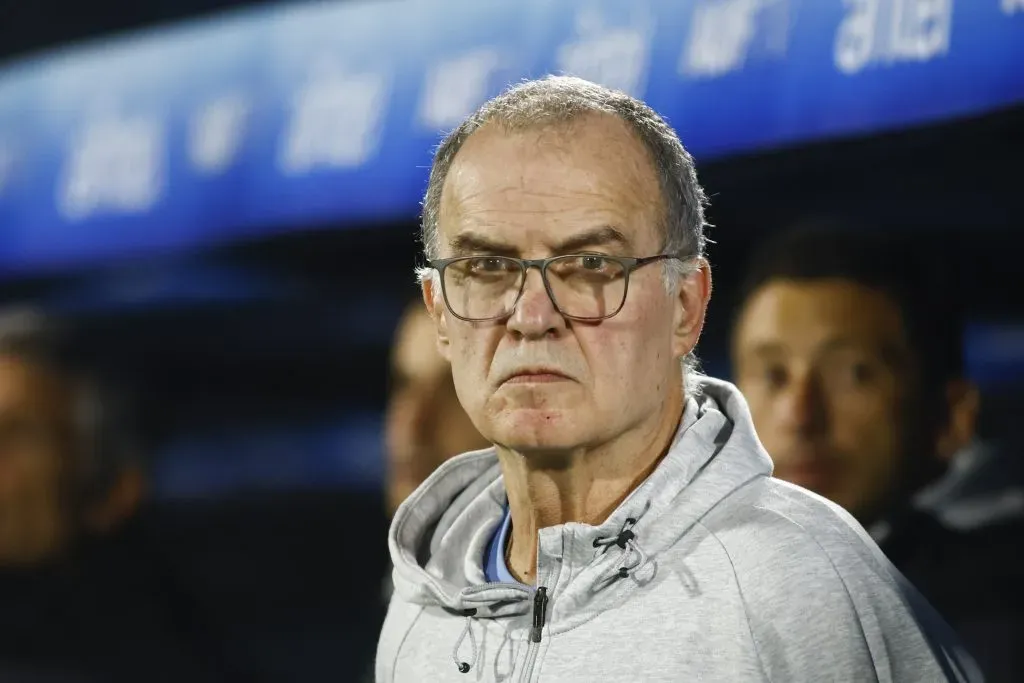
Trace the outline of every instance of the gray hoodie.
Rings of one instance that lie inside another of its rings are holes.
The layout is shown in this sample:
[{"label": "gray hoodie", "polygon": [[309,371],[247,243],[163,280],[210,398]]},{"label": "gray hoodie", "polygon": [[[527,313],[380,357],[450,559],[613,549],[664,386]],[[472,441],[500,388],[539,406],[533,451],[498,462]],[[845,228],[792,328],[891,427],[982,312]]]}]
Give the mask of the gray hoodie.
[{"label": "gray hoodie", "polygon": [[536,587],[485,582],[483,564],[486,547],[502,517],[507,498],[494,450],[469,453],[445,463],[398,509],[389,534],[395,589],[378,646],[376,670],[377,683],[461,681],[579,681],[825,682],[978,681],[977,669],[943,621],[891,565],[853,517],[825,499],[771,477],[772,463],[755,435],[747,404],[730,384],[706,378],[700,400],[689,399],[676,439],[657,469],[598,527],[571,522],[539,531]]}]

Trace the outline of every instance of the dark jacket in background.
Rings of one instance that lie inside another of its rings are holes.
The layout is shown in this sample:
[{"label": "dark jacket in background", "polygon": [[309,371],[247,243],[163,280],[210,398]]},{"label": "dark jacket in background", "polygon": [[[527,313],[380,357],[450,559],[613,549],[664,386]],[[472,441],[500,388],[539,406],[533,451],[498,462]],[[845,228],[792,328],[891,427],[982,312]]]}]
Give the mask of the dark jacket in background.
[{"label": "dark jacket in background", "polygon": [[109,538],[83,544],[68,559],[40,568],[0,571],[0,682],[81,683],[203,682],[217,680],[193,639],[183,602],[157,560],[149,551],[137,519]]},{"label": "dark jacket in background", "polygon": [[882,549],[893,563],[921,592],[956,631],[985,674],[987,683],[1019,683],[1024,680],[1024,560],[1020,557],[1024,544],[1024,525],[1014,519],[965,531],[948,528],[929,512],[909,509],[889,520],[888,531],[876,537]]}]

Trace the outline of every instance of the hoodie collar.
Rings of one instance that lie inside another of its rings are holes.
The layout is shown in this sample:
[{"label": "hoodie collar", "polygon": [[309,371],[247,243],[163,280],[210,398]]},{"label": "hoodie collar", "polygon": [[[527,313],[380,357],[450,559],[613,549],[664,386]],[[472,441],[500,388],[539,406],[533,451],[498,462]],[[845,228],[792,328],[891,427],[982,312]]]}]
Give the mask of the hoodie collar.
[{"label": "hoodie collar", "polygon": [[[619,537],[627,527],[646,558],[654,558],[677,542],[699,519],[724,498],[753,479],[771,475],[772,463],[756,438],[746,401],[730,383],[703,377],[700,399],[688,398],[683,419],[666,457],[645,481],[641,483],[599,527],[573,522],[543,529],[539,532],[538,565],[540,580],[545,581],[543,564],[553,563],[571,572],[559,580],[559,585],[589,594],[601,586],[627,549],[610,546],[605,553],[594,542]],[[395,568],[396,592],[415,604],[437,604],[456,613],[474,610],[478,618],[526,612],[533,589],[521,586],[486,583],[481,562],[487,544],[501,520],[507,497],[494,448],[462,455],[445,463],[398,509],[388,540]]]}]

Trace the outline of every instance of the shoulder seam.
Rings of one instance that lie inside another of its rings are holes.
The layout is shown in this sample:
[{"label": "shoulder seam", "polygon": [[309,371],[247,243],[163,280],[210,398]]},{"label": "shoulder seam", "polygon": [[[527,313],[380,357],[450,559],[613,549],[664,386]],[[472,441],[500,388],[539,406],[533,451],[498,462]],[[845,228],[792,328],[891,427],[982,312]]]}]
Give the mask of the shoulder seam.
[{"label": "shoulder seam", "polygon": [[[869,646],[860,616],[857,612],[856,604],[844,578],[835,565],[833,558],[812,533],[808,532],[805,527],[781,512],[765,507],[757,505],[751,507],[784,520],[788,523],[802,531],[811,542],[816,546],[827,561],[832,573],[842,587],[848,602],[857,618],[857,627],[859,635],[871,660],[872,666],[877,673],[878,665],[875,659],[875,654]],[[742,590],[739,586],[739,581],[732,558],[726,546],[714,531],[708,530],[709,535],[715,539],[722,548],[730,562],[745,609],[747,608],[747,602]],[[756,639],[751,632],[759,658],[763,665]],[[749,625],[749,612],[747,612]],[[764,673],[767,679],[767,672]]]},{"label": "shoulder seam", "polygon": [[397,667],[402,651],[416,623],[423,614],[425,607],[419,604],[415,616],[409,622],[409,624],[396,647],[391,667],[391,679],[392,683],[396,682]]},{"label": "shoulder seam", "polygon": [[746,618],[749,634],[764,678],[768,683],[772,683],[771,679],[764,664],[763,658],[761,654],[759,644],[753,630],[751,617],[747,601],[740,583],[734,562],[727,548],[715,532],[711,531],[702,521],[698,520],[695,525],[705,530],[711,539],[712,537],[725,554],[733,574],[743,607]]}]

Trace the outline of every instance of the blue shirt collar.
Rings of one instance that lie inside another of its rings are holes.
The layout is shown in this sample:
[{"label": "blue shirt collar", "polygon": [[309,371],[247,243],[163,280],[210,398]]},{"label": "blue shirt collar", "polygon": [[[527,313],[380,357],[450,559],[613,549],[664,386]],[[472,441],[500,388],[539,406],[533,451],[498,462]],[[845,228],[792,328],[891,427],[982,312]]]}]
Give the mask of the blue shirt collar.
[{"label": "blue shirt collar", "polygon": [[486,555],[484,559],[484,572],[486,580],[490,583],[508,583],[517,584],[521,583],[510,573],[505,562],[505,556],[511,524],[510,508],[506,505],[503,519],[489,542]]}]

